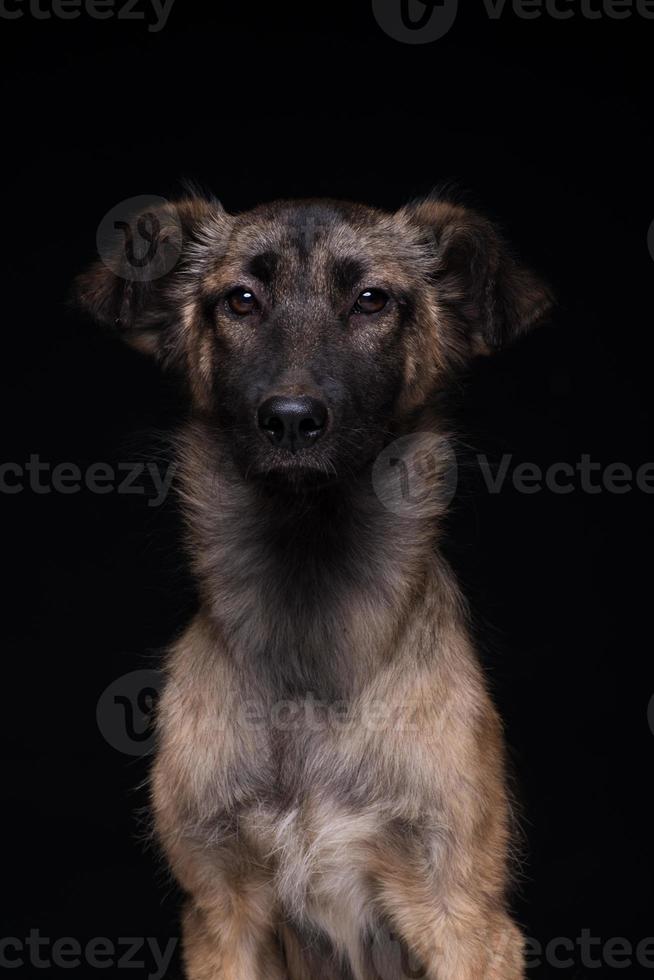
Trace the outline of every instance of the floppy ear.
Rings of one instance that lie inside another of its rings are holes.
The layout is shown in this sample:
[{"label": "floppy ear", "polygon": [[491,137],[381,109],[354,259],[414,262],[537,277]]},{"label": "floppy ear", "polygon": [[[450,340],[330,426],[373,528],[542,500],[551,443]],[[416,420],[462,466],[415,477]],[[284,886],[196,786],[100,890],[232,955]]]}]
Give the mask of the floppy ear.
[{"label": "floppy ear", "polygon": [[167,202],[161,199],[135,213],[118,215],[111,211],[98,231],[98,249],[100,257],[89,270],[78,277],[74,286],[74,302],[100,323],[119,333],[130,345],[161,360],[170,360],[179,346],[181,328],[180,317],[183,298],[184,271],[188,268],[189,250],[208,218],[213,218],[219,226],[227,217],[218,202],[189,197],[176,202]]},{"label": "floppy ear", "polygon": [[547,285],[515,260],[501,236],[490,221],[475,212],[449,202],[428,199],[404,208],[402,213],[426,232],[433,263],[431,269],[440,302],[455,314],[455,321],[464,327],[465,337],[457,338],[458,345],[467,343],[470,354],[487,354],[502,347],[528,331],[546,317],[554,305],[553,297]]}]

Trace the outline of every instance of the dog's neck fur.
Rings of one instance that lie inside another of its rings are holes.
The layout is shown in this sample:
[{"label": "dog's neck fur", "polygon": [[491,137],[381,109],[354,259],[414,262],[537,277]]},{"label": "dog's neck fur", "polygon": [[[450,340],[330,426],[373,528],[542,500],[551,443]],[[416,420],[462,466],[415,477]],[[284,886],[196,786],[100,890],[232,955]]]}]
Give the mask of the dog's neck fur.
[{"label": "dog's neck fur", "polygon": [[[202,600],[232,658],[256,680],[257,673],[265,673],[267,684],[281,696],[310,693],[322,698],[346,698],[354,694],[397,645],[397,624],[404,622],[413,604],[424,597],[429,579],[441,578],[451,600],[452,586],[449,572],[435,552],[438,522],[434,514],[421,518],[399,516],[386,508],[373,490],[369,466],[352,479],[311,491],[297,492],[244,479],[226,450],[221,448],[201,422],[187,428],[181,442],[181,494],[191,533],[194,568],[200,584]],[[207,446],[214,447],[215,455],[207,454]]]}]

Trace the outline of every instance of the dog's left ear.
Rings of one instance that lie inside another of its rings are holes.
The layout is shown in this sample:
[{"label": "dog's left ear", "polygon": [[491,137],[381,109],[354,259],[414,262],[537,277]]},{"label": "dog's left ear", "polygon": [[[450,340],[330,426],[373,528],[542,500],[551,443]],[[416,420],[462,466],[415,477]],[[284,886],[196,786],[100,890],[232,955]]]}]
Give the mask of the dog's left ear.
[{"label": "dog's left ear", "polygon": [[473,211],[449,202],[428,199],[405,207],[400,213],[423,230],[432,262],[430,272],[438,292],[438,302],[454,313],[454,320],[465,329],[465,337],[457,337],[457,346],[468,343],[469,354],[487,354],[504,346],[525,333],[545,319],[554,306],[553,296],[548,286],[514,259],[502,237],[490,221]]}]

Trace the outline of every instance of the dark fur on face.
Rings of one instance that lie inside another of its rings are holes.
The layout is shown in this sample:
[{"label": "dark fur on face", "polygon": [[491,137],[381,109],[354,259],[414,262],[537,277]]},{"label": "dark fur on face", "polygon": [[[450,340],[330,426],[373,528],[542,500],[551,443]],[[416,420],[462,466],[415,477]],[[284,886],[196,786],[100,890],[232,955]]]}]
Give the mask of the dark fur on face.
[{"label": "dark fur on face", "polygon": [[[158,717],[159,746],[152,782],[156,832],[188,900],[183,926],[188,980],[393,980],[414,975],[430,980],[517,980],[524,977],[522,937],[506,911],[511,819],[505,783],[501,729],[471,645],[463,600],[437,545],[441,505],[406,514],[385,506],[370,481],[374,459],[394,438],[413,433],[442,431],[437,402],[460,368],[523,334],[546,315],[552,303],[548,289],[515,261],[489,221],[455,204],[433,198],[390,213],[339,201],[278,202],[232,217],[215,201],[189,198],[158,210],[160,247],[182,238],[181,255],[170,273],[148,282],[130,279],[127,259],[94,266],[77,284],[80,301],[96,318],[185,379],[191,415],[177,442],[192,564],[201,590],[202,610],[171,652]],[[368,724],[382,707],[383,726]],[[434,491],[442,478],[437,460]]]},{"label": "dark fur on face", "polygon": [[[415,414],[433,392],[447,383],[449,374],[476,353],[488,352],[528,329],[549,308],[549,295],[542,285],[515,263],[489,222],[455,205],[429,200],[390,215],[366,206],[336,201],[277,202],[237,216],[227,215],[217,202],[187,199],[159,213],[161,242],[165,241],[167,219],[181,222],[184,242],[180,260],[170,274],[149,284],[119,278],[100,264],[79,281],[80,301],[102,322],[116,326],[130,343],[182,372],[188,381],[195,410],[214,420],[243,472],[250,476],[282,475],[297,482],[311,478],[341,479],[366,465],[392,436],[412,430]],[[258,423],[259,407],[272,397],[311,398],[325,406],[327,416],[321,437],[295,453],[276,446]],[[370,290],[378,291],[385,305],[370,312],[357,306],[358,297]],[[253,297],[252,309],[235,313],[229,299],[241,291]]]}]

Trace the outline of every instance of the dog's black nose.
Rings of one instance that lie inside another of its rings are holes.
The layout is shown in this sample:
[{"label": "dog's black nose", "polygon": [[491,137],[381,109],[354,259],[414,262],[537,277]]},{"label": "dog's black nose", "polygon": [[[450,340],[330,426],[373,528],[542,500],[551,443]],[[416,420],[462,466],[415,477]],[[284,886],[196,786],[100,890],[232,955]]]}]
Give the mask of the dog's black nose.
[{"label": "dog's black nose", "polygon": [[275,446],[295,452],[312,446],[323,434],[327,423],[327,408],[322,402],[307,396],[299,397],[275,396],[266,400],[258,409],[258,423],[261,430]]}]

